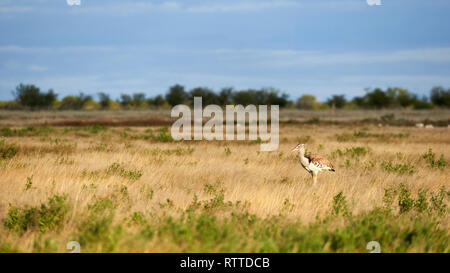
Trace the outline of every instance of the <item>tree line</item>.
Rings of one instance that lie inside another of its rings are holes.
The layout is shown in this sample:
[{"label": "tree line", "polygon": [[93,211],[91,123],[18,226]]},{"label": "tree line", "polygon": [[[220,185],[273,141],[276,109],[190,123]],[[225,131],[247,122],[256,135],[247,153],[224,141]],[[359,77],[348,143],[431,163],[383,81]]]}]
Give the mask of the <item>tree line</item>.
[{"label": "tree line", "polygon": [[406,89],[397,87],[384,90],[380,88],[366,89],[365,95],[356,97],[348,100],[345,95],[333,95],[323,102],[318,101],[315,95],[303,94],[296,100],[290,100],[288,95],[274,88],[236,90],[230,87],[223,88],[218,92],[205,87],[197,87],[187,91],[184,86],[177,84],[170,87],[165,95],[159,95],[152,97],[147,97],[145,93],[121,94],[120,99],[112,99],[109,94],[102,92],[97,94],[96,99],[92,96],[81,93],[77,95],[70,95],[58,100],[58,95],[51,89],[46,92],[32,84],[19,84],[13,92],[14,101],[0,102],[0,109],[49,109],[66,110],[125,109],[168,108],[180,104],[193,105],[194,97],[202,97],[204,105],[214,104],[223,106],[228,104],[255,105],[278,105],[283,108],[316,109],[342,108],[349,109],[373,109],[394,108],[431,109],[437,107],[450,107],[450,88],[436,87],[432,88],[429,96],[419,97]]}]

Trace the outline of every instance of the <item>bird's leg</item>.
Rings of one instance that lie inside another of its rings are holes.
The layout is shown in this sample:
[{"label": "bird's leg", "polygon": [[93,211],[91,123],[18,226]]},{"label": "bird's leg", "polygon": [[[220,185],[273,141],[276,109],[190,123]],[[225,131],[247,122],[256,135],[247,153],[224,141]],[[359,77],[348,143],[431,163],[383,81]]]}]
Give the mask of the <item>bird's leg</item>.
[{"label": "bird's leg", "polygon": [[317,174],[319,173],[315,172],[312,172],[313,184],[316,184],[317,180]]}]

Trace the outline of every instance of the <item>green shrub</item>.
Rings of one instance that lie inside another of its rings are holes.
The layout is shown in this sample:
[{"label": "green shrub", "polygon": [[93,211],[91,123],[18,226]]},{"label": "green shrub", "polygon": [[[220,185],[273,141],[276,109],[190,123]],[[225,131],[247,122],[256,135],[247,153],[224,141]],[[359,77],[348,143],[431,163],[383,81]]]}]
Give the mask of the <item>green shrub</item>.
[{"label": "green shrub", "polygon": [[0,143],[0,160],[3,159],[10,159],[12,158],[18,153],[19,149],[18,147],[13,144],[6,144],[4,140],[1,140]]},{"label": "green shrub", "polygon": [[342,191],[337,194],[337,195],[333,197],[332,212],[333,215],[342,215],[347,216],[349,215],[349,211],[347,205],[346,197],[344,196]]},{"label": "green shrub", "polygon": [[431,192],[430,196],[428,196],[428,191],[423,189],[419,190],[415,199],[412,194],[410,189],[404,184],[401,182],[397,188],[391,188],[385,189],[385,194],[383,200],[386,209],[390,211],[396,209],[393,205],[396,198],[397,198],[398,202],[397,201],[399,212],[404,213],[414,210],[419,213],[425,213],[430,214],[436,213],[441,216],[447,213],[447,206],[446,201],[450,193],[445,191],[445,187],[443,187],[437,192]]},{"label": "green shrub", "polygon": [[114,162],[112,165],[108,166],[108,167],[105,171],[106,176],[107,175],[118,175],[121,177],[126,178],[133,181],[139,180],[142,176],[143,174],[142,170],[132,170],[134,169],[129,170],[125,169],[120,163]]},{"label": "green shrub", "polygon": [[421,190],[418,192],[418,196],[417,198],[414,202],[414,206],[418,212],[422,213],[423,212],[427,211],[428,209],[427,193],[425,190]]},{"label": "green shrub", "polygon": [[435,158],[435,154],[432,150],[431,147],[426,154],[425,152],[425,154],[421,157],[426,160],[431,168],[435,168],[435,167],[439,169],[444,169],[448,164],[443,155],[442,153],[440,157],[436,162]]},{"label": "green shrub", "polygon": [[355,158],[366,155],[367,154],[371,151],[369,147],[358,146],[356,147],[346,148],[345,151],[338,149],[332,152],[332,158],[335,158],[345,156],[350,156],[353,158]]},{"label": "green shrub", "polygon": [[128,179],[131,180],[135,181],[140,179],[140,176],[141,178],[143,174],[142,170],[128,170],[122,169],[120,172],[120,176]]},{"label": "green shrub", "polygon": [[93,134],[97,134],[103,131],[109,130],[108,129],[108,127],[101,125],[95,124],[97,125],[88,126],[84,127],[80,127],[79,129],[90,133]]},{"label": "green shrub", "polygon": [[12,129],[8,127],[4,127],[0,128],[0,135],[6,137],[21,137],[28,136],[47,135],[55,132],[57,131],[53,128],[44,126],[37,127],[33,126],[29,126],[25,128],[16,129]]},{"label": "green shrub", "polygon": [[159,148],[156,148],[152,150],[151,151],[152,156],[164,155],[168,156],[173,155],[180,156],[191,155],[194,151],[195,149],[191,147],[181,148],[183,147],[178,147],[175,149],[169,149],[163,150]]},{"label": "green shrub", "polygon": [[95,197],[96,201],[92,204],[88,205],[88,209],[92,216],[93,215],[97,215],[112,211],[116,209],[117,205],[114,201],[109,198],[105,197]]},{"label": "green shrub", "polygon": [[206,184],[204,188],[205,193],[206,193],[212,196],[212,198],[208,200],[203,202],[203,208],[207,210],[209,210],[226,207],[232,206],[232,202],[225,202],[225,191],[222,187],[222,183],[218,182],[215,184]]},{"label": "green shrub", "polygon": [[172,138],[169,132],[169,130],[168,126],[165,126],[158,129],[158,133],[155,139],[156,141],[161,142],[168,142],[172,141]]},{"label": "green shrub", "polygon": [[447,210],[447,204],[445,203],[445,199],[449,197],[449,193],[450,193],[445,191],[445,187],[441,187],[438,193],[432,193],[431,196],[430,200],[431,204],[431,208],[435,210],[440,214],[445,214]]},{"label": "green shrub", "polygon": [[391,162],[393,161],[384,161],[381,163],[381,167],[384,171],[397,173],[402,174],[413,174],[414,172],[414,167],[412,164],[408,163],[403,164],[399,163],[395,164]]},{"label": "green shrub", "polygon": [[80,228],[78,235],[78,240],[81,245],[85,248],[89,249],[90,248],[98,249],[102,252],[113,252],[117,247],[120,238],[123,234],[124,231],[120,225],[113,225],[114,215],[110,214],[96,217],[89,217],[89,220],[84,223]]},{"label": "green shrub", "polygon": [[394,139],[402,139],[407,138],[411,135],[408,133],[405,134],[401,133],[396,134],[390,133],[384,133],[380,134],[376,133],[371,133],[364,131],[354,131],[353,135],[346,133],[340,134],[336,134],[335,136],[338,142],[354,141],[360,139],[373,139],[384,142],[387,141]]},{"label": "green shrub", "polygon": [[132,215],[130,219],[130,223],[132,224],[139,225],[143,225],[147,224],[147,221],[143,213],[139,211],[135,211]]},{"label": "green shrub", "polygon": [[70,206],[66,203],[67,195],[54,195],[48,199],[48,204],[43,204],[39,207],[25,208],[18,208],[10,205],[7,218],[3,221],[6,228],[10,230],[14,230],[21,233],[30,230],[37,229],[41,234],[51,230],[55,230],[61,226],[66,216]]},{"label": "green shrub", "polygon": [[383,196],[383,201],[385,209],[390,210],[391,210],[393,204],[396,197],[398,193],[396,189],[392,188],[387,188],[389,189],[385,189],[384,198]]},{"label": "green shrub", "polygon": [[409,189],[402,183],[399,186],[399,191],[398,204],[400,209],[400,213],[408,212],[413,206],[414,204],[414,199],[411,198],[411,194]]},{"label": "green shrub", "polygon": [[106,197],[97,197],[94,203],[88,205],[89,214],[86,220],[81,225],[77,234],[77,241],[86,249],[96,249],[103,252],[112,252],[116,250],[120,239],[124,234],[123,228],[119,225],[114,225],[115,211],[117,208],[117,203],[112,198]]}]

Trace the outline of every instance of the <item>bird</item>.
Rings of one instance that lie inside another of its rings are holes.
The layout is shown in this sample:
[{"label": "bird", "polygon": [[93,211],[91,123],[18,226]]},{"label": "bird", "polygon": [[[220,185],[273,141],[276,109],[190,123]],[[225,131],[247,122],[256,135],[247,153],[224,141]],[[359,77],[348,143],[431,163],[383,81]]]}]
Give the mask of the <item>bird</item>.
[{"label": "bird", "polygon": [[302,167],[312,175],[313,183],[314,185],[317,181],[317,176],[320,171],[328,171],[335,172],[335,170],[333,164],[328,160],[320,155],[314,154],[305,155],[305,144],[299,144],[291,151],[299,151],[299,157]]}]

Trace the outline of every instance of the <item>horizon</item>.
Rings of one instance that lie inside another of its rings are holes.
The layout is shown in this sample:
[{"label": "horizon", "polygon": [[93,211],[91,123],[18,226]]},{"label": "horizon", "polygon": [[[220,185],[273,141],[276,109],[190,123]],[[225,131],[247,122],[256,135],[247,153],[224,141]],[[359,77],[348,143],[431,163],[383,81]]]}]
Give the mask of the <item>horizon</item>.
[{"label": "horizon", "polygon": [[291,101],[304,94],[313,94],[322,102],[334,94],[344,94],[348,99],[365,94],[364,88],[402,87],[419,96],[429,95],[432,86],[450,87],[450,36],[443,33],[450,33],[450,3],[444,0],[428,1],[396,1],[382,0],[382,6],[369,6],[365,0],[328,1],[256,0],[234,1],[215,0],[163,1],[82,1],[80,6],[69,6],[66,1],[46,0],[0,0],[0,29],[3,34],[0,43],[0,100],[13,100],[12,92],[19,83],[36,85],[44,91],[53,88],[60,98],[69,95],[85,94],[95,96],[100,92],[109,93],[114,100],[122,94],[144,93],[148,97],[165,94],[169,87],[177,83],[189,90],[196,87],[208,87],[217,92],[222,87],[233,87],[239,90],[272,87],[288,94]]},{"label": "horizon", "polygon": [[[98,102],[102,93],[108,95],[111,101],[119,102],[123,100],[122,95],[129,96],[144,94],[144,100],[153,99],[159,96],[165,99],[170,90],[170,88],[179,85],[184,88],[186,93],[189,94],[193,90],[197,88],[204,88],[208,89],[218,96],[221,90],[229,88],[230,87],[223,87],[217,90],[208,88],[208,87],[199,86],[188,89],[183,85],[177,83],[169,86],[165,92],[149,95],[145,92],[131,93],[121,93],[116,97],[111,96],[108,92],[101,92],[93,94],[84,92],[74,93],[67,93],[62,96],[57,91],[52,88],[45,90],[31,83],[21,83],[16,86],[18,87],[21,85],[34,86],[40,90],[40,92],[46,93],[52,91],[55,96],[57,101],[62,101],[66,97],[79,97],[81,96],[88,97],[92,100]],[[363,98],[365,94],[372,92],[377,89],[378,89],[386,93],[388,88],[395,89],[404,89],[401,87],[389,87],[386,89],[382,89],[378,87],[368,89],[367,87],[364,94],[349,97],[345,94],[332,94],[322,100],[318,98],[312,93],[303,93],[293,99],[288,93],[287,102],[296,104],[302,96],[312,96],[316,98],[318,103],[327,103],[328,99],[332,99],[333,96],[341,96],[343,95],[346,101],[350,102],[357,98]],[[263,87],[265,88],[253,89],[236,89],[232,88],[232,92],[253,91],[269,91],[267,92],[275,91],[280,97],[284,94],[280,89],[273,87]],[[426,94],[421,95],[408,90],[412,96],[416,96],[416,99],[430,101],[431,94],[431,87],[430,91]],[[13,89],[13,98],[6,101],[14,101],[18,98],[14,98],[15,94]],[[5,102],[5,100],[0,100],[0,102]],[[434,86],[438,88],[443,86]]]}]

